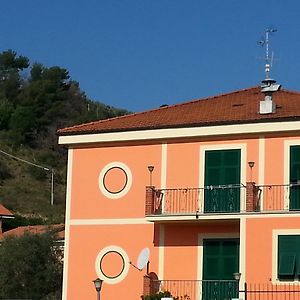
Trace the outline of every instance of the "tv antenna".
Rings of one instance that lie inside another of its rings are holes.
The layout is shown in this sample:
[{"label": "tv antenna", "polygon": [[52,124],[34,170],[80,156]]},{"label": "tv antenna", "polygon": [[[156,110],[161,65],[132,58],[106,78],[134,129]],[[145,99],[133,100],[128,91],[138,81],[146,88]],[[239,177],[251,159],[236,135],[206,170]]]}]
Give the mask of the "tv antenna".
[{"label": "tv antenna", "polygon": [[263,47],[264,47],[264,45],[266,50],[264,59],[265,61],[265,71],[267,81],[269,78],[270,80],[270,68],[272,67],[274,56],[274,51],[270,56],[270,36],[278,30],[273,27],[268,27],[265,31],[265,37],[264,35],[259,42],[257,43]]}]

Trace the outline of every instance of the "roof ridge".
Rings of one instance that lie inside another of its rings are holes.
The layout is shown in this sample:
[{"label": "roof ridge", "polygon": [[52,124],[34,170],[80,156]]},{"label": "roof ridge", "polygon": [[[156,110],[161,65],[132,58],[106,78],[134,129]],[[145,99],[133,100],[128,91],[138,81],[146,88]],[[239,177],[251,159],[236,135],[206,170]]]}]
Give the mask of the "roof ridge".
[{"label": "roof ridge", "polygon": [[209,97],[195,99],[183,102],[173,105],[170,107],[174,107],[190,104],[194,102],[203,101],[211,100],[213,99],[231,95],[244,92],[253,89],[260,87],[258,86],[253,86],[248,88],[237,90],[234,91],[221,93],[213,96],[207,96]]},{"label": "roof ridge", "polygon": [[292,94],[300,95],[300,91],[290,90],[282,88],[281,91],[283,91],[287,93]]}]

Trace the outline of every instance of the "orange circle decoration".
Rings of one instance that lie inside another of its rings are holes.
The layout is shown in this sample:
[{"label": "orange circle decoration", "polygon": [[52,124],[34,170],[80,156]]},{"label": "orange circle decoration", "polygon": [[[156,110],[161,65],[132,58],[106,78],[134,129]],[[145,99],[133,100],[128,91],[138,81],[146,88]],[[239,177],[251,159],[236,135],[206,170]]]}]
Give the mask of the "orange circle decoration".
[{"label": "orange circle decoration", "polygon": [[120,276],[122,273],[124,269],[125,264],[123,256],[118,252],[116,251],[111,251],[113,250],[106,252],[102,257],[100,261],[100,267],[102,272],[107,278],[114,279]]},{"label": "orange circle decoration", "polygon": [[102,249],[97,256],[95,266],[98,277],[108,284],[115,284],[120,282],[126,277],[129,270],[129,259],[127,253],[121,248],[117,246],[109,246]]},{"label": "orange circle decoration", "polygon": [[103,185],[106,190],[110,193],[115,194],[121,193],[125,188],[127,184],[128,178],[126,173],[122,168],[118,167],[115,166],[107,170],[103,177]]},{"label": "orange circle decoration", "polygon": [[130,170],[124,163],[118,162],[113,162],[106,165],[100,172],[98,181],[100,190],[106,197],[113,199],[121,198],[128,192],[131,186],[132,182],[132,175]]}]

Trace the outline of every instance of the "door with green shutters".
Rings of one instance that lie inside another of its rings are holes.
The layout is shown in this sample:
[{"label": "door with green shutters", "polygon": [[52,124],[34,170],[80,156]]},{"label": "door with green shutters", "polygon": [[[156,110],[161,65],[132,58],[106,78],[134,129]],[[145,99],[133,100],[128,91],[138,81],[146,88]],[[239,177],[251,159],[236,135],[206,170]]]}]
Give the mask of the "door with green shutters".
[{"label": "door with green shutters", "polygon": [[239,272],[239,239],[205,239],[203,242],[203,277],[202,296],[202,300],[220,300],[238,298],[238,286],[233,274]]},{"label": "door with green shutters", "polygon": [[240,210],[240,187],[241,179],[240,181],[241,171],[241,151],[238,149],[231,149],[229,150],[218,150],[206,151],[205,156],[205,178],[204,183],[205,187],[204,200],[204,212],[235,212]]},{"label": "door with green shutters", "polygon": [[290,201],[289,206],[290,210],[300,210],[300,186],[297,185],[300,181],[300,146],[291,146],[290,151],[290,184],[292,184],[291,188],[290,189]]}]

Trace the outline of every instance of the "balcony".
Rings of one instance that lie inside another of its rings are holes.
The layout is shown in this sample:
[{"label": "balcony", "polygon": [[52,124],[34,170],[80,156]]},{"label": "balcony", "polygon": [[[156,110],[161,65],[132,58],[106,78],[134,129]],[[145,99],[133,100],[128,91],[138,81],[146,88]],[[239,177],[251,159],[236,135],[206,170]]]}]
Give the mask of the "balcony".
[{"label": "balcony", "polygon": [[234,280],[154,280],[152,279],[145,281],[147,275],[144,279],[144,288],[147,287],[147,292],[143,294],[153,294],[166,291],[170,292],[174,299],[179,300],[208,300],[231,299],[238,298],[252,300],[267,300],[271,299],[276,300],[300,300],[300,289],[298,283],[284,283],[277,285],[267,282],[254,283],[254,282],[239,284],[239,282]]},{"label": "balcony", "polygon": [[152,294],[160,292],[166,291],[170,292],[174,299],[184,300],[213,299],[228,299],[237,298],[239,290],[238,282],[234,280],[174,280],[150,280],[150,290]]},{"label": "balcony", "polygon": [[145,213],[146,217],[160,217],[189,216],[198,219],[219,215],[235,217],[241,214],[276,213],[285,213],[300,212],[300,184],[276,185],[263,185],[259,186],[254,183],[250,182],[245,185],[229,185],[209,186],[201,188],[158,189],[154,187],[146,187],[146,202]]}]

